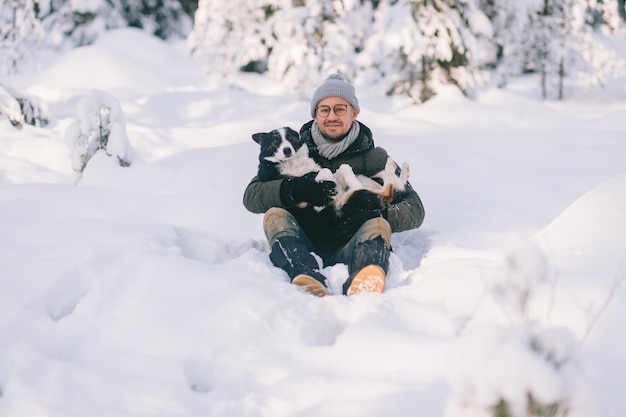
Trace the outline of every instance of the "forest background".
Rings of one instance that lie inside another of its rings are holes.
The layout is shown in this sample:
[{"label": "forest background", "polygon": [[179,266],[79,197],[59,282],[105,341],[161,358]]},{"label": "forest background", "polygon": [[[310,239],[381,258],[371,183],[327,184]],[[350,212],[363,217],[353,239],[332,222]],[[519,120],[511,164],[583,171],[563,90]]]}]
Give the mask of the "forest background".
[{"label": "forest background", "polygon": [[622,27],[626,18],[625,0],[278,0],[2,0],[0,8],[0,75],[18,72],[29,60],[36,59],[49,50],[61,50],[91,44],[105,31],[126,26],[141,28],[163,39],[186,37],[190,52],[202,59],[207,74],[224,76],[243,71],[260,72],[305,97],[330,72],[338,71],[352,82],[378,86],[387,95],[407,95],[414,103],[422,103],[435,96],[443,85],[454,85],[471,98],[482,85],[506,87],[511,78],[530,73],[540,74],[538,87],[544,99],[561,99],[572,89],[601,85],[625,68],[612,46],[612,35]]}]

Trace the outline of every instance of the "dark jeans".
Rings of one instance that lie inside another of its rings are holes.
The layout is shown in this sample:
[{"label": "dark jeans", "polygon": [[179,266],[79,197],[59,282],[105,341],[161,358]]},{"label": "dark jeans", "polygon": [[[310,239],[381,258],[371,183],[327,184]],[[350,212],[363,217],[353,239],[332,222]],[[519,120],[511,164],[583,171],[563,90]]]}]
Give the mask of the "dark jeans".
[{"label": "dark jeans", "polygon": [[311,252],[315,253],[320,256],[325,266],[341,263],[348,265],[350,277],[348,283],[361,268],[371,264],[380,265],[386,273],[389,266],[389,256],[391,248],[391,228],[387,220],[381,217],[368,220],[361,226],[353,237],[342,247],[334,251],[321,251],[316,249],[303,232],[293,215],[284,209],[275,207],[270,209],[265,213],[263,225],[265,234],[272,252],[269,257],[276,266],[286,271],[291,279],[302,273],[308,273],[317,263]]}]

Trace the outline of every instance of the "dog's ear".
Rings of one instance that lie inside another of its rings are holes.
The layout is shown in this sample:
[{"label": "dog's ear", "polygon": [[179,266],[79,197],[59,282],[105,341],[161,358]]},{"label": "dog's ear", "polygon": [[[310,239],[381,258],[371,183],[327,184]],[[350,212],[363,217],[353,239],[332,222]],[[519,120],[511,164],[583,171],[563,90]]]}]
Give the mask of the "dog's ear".
[{"label": "dog's ear", "polygon": [[262,133],[254,133],[252,136],[252,138],[256,143],[261,144],[267,133]]}]

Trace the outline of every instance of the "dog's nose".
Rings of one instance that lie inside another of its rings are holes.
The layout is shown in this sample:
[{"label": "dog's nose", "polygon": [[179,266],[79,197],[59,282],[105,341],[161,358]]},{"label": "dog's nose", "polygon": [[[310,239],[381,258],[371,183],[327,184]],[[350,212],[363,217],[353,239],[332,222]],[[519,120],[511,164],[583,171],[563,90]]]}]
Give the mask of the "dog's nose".
[{"label": "dog's nose", "polygon": [[283,151],[284,155],[287,156],[287,157],[291,155],[292,151],[292,149],[290,148],[284,148]]}]

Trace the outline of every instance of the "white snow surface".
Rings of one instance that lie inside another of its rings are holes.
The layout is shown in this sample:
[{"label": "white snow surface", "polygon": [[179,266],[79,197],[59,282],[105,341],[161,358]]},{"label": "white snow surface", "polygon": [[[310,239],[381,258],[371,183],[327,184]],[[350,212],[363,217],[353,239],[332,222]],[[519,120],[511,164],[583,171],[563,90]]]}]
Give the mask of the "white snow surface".
[{"label": "white snow surface", "polygon": [[[5,117],[0,122],[0,417],[107,416],[317,417],[444,416],[453,395],[451,377],[461,367],[498,386],[498,376],[466,361],[489,354],[501,330],[482,331],[488,337],[461,343],[466,332],[489,326],[507,326],[508,318],[492,299],[490,289],[504,267],[503,249],[513,234],[534,241],[545,255],[550,276],[536,285],[528,315],[544,328],[567,329],[576,340],[578,374],[585,378],[584,410],[594,408],[593,416],[626,416],[625,382],[626,370],[626,282],[626,77],[609,82],[604,89],[570,90],[562,102],[541,101],[537,78],[518,79],[505,90],[483,88],[472,101],[451,88],[425,104],[415,107],[402,98],[384,96],[355,80],[362,111],[358,118],[373,130],[376,144],[387,149],[397,162],[411,166],[411,182],[424,202],[427,216],[422,228],[393,235],[393,252],[385,293],[346,297],[338,294],[348,272],[344,264],[325,268],[335,295],[321,299],[303,293],[289,283],[286,274],[271,265],[259,215],[247,212],[242,205],[243,191],[257,169],[258,146],[250,134],[283,126],[298,129],[309,118],[309,103],[262,76],[249,74],[225,78],[203,75],[201,63],[189,56],[184,42],[163,42],[129,28],[106,33],[96,44],[65,53],[2,82],[45,100],[51,117],[48,127],[14,129]],[[76,118],[77,102],[91,89],[103,90],[120,100],[135,160],[125,169],[101,152],[92,158],[79,181],[73,172],[64,132]],[[493,357],[530,373],[522,380],[503,372],[502,390],[513,391],[546,373],[529,354],[510,349]],[[542,378],[546,397],[562,395],[557,384]],[[482,400],[494,394],[482,391]]]}]

